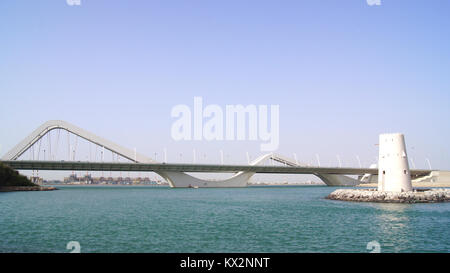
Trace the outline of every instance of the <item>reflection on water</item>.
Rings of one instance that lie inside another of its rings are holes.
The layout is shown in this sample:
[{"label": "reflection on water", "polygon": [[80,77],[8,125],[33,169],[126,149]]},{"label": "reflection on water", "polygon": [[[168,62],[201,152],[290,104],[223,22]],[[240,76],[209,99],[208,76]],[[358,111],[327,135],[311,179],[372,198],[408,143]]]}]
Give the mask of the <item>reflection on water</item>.
[{"label": "reflection on water", "polygon": [[409,237],[412,231],[410,227],[410,219],[407,212],[411,208],[410,204],[377,203],[376,203],[372,206],[377,210],[373,219],[374,225],[378,226],[378,238],[382,239],[381,245],[383,252],[383,247],[389,249],[384,249],[385,251],[389,250],[389,252],[398,252],[405,251],[409,246]]},{"label": "reflection on water", "polygon": [[386,230],[390,231],[394,229],[397,229],[406,227],[409,221],[406,211],[407,211],[410,205],[408,204],[380,203],[376,203],[373,207],[377,209],[377,213],[375,217],[374,221],[379,221],[382,227],[391,227]]},{"label": "reflection on water", "polygon": [[374,208],[378,209],[391,212],[402,212],[409,208],[410,208],[411,204],[393,203],[373,203],[371,204]]}]

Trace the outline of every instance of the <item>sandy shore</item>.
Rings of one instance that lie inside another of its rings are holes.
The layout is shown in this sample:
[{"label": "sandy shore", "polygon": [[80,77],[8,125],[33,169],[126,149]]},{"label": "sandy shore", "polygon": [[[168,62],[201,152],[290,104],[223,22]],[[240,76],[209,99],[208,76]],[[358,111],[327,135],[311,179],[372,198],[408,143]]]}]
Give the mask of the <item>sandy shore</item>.
[{"label": "sandy shore", "polygon": [[[441,188],[450,187],[450,182],[412,182],[412,186],[415,188],[425,187],[428,188]],[[360,187],[377,187],[377,183],[371,183],[367,184],[362,184],[356,186]]]}]

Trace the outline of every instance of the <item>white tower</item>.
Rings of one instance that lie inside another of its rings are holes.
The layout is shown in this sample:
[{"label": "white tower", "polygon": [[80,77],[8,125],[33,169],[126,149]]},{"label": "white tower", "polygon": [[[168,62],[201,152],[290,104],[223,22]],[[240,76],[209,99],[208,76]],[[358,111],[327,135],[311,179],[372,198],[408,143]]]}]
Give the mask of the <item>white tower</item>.
[{"label": "white tower", "polygon": [[412,186],[404,137],[404,135],[399,133],[393,134],[381,134],[379,137],[379,162],[378,166],[379,170],[378,175],[378,191],[389,191],[396,192],[413,191]]}]

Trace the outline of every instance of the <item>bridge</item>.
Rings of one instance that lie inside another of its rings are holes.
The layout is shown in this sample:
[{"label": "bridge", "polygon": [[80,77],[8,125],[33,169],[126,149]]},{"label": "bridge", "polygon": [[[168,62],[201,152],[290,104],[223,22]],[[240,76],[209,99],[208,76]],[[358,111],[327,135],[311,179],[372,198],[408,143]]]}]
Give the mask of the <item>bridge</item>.
[{"label": "bridge", "polygon": [[[86,162],[45,161],[12,160],[14,161],[3,161],[1,162],[17,170],[49,170],[72,171],[108,171],[141,172],[164,172],[168,171],[183,172],[207,172],[230,173],[243,172],[266,173],[293,174],[313,174],[317,173],[330,174],[355,175],[366,174],[377,174],[378,169],[362,168],[340,168],[318,167],[300,167],[278,166],[227,165],[201,164],[193,164],[139,163],[118,163]],[[429,170],[414,170],[413,175],[425,175],[429,173]]]},{"label": "bridge", "polygon": [[[362,182],[345,175],[363,175],[368,176],[378,174],[378,168],[338,168],[306,166],[286,157],[272,153],[263,155],[253,161],[248,165],[188,164],[161,163],[91,133],[67,122],[54,119],[43,124],[2,157],[1,162],[17,170],[53,170],[76,171],[122,171],[155,172],[168,181],[171,187],[246,187],[250,177],[257,173],[300,174],[312,174],[317,176],[329,186],[353,186]],[[43,137],[55,129],[62,129],[110,151],[117,156],[120,156],[130,161],[125,163],[121,162],[62,161],[52,160],[18,160],[24,153],[33,148],[36,143],[40,145]],[[217,181],[200,179],[185,172],[202,172],[235,173],[231,178]],[[430,174],[431,170],[411,170],[411,177],[423,177]],[[281,166],[266,166],[260,165],[267,160],[272,160],[282,164]]]}]

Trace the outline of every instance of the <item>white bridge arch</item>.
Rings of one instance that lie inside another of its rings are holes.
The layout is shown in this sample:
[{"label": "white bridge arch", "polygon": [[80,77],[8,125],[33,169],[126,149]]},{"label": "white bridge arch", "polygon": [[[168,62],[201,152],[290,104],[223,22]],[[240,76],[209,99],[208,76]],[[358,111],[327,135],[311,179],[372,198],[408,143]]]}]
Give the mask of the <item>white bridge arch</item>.
[{"label": "white bridge arch", "polygon": [[[67,131],[117,154],[135,163],[159,163],[157,161],[105,139],[100,137],[70,123],[60,120],[52,120],[44,123],[2,157],[2,161],[16,160],[45,135],[52,130],[58,129],[62,129]],[[158,171],[157,174],[166,179],[171,187],[246,187],[250,178],[256,173],[253,172],[238,172],[228,179],[220,180],[211,180],[201,179],[182,172],[164,171]],[[361,181],[343,175],[327,174],[316,174],[323,182],[330,186],[357,185]],[[279,162],[288,166],[302,166],[291,159],[271,153],[260,156],[249,164],[252,165],[258,165],[269,159]]]}]

